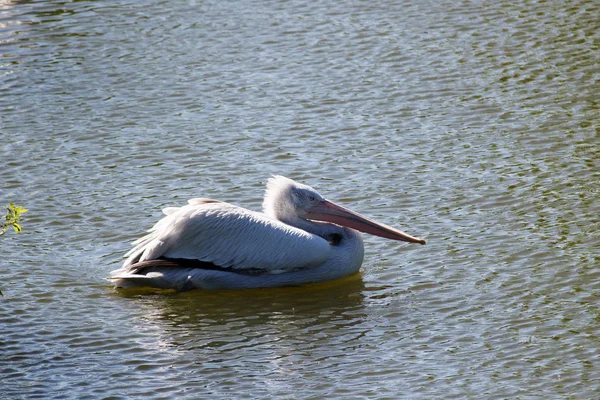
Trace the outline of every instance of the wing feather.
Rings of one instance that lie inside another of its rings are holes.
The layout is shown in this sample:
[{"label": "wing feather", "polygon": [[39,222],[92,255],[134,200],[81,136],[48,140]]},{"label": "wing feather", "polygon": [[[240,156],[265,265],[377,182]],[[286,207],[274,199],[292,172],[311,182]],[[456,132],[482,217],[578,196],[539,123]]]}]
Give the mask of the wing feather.
[{"label": "wing feather", "polygon": [[223,268],[242,269],[260,268],[274,274],[312,267],[323,263],[329,255],[330,248],[328,242],[320,237],[290,226],[261,214],[226,203],[198,199],[183,207],[166,209],[166,216],[155,224],[148,234],[134,242],[134,246],[126,255],[127,259],[123,266],[159,258],[183,258],[209,262]]}]

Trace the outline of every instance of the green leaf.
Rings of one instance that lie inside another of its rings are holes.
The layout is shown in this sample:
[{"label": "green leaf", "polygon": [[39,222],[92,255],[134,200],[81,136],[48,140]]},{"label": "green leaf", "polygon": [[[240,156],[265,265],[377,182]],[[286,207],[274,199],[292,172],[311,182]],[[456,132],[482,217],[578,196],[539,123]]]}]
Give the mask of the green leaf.
[{"label": "green leaf", "polygon": [[7,213],[4,218],[5,222],[0,225],[0,235],[4,234],[9,227],[12,226],[16,233],[22,232],[22,228],[19,223],[18,223],[22,214],[29,211],[21,206],[15,207],[14,203],[10,202],[8,206],[5,206]]}]

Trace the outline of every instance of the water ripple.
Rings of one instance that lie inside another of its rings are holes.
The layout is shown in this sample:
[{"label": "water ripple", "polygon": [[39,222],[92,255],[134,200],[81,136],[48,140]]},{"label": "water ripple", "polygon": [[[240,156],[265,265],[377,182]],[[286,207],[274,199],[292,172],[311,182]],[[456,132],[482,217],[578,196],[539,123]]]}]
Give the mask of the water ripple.
[{"label": "water ripple", "polygon": [[[1,238],[0,354],[2,358],[0,398],[288,398],[301,391],[305,397],[395,398],[399,396],[432,398],[595,397],[600,387],[598,348],[598,252],[600,241],[598,109],[599,7],[595,1],[462,3],[382,2],[327,4],[302,1],[189,2],[184,8],[158,1],[141,3],[123,0],[112,2],[5,2],[0,8],[0,125],[4,171],[0,184],[0,200],[28,207],[21,236],[9,232]],[[270,173],[281,173],[315,186],[328,197],[382,221],[428,239],[428,247],[404,246],[365,236],[366,256],[361,273],[338,282],[266,291],[168,293],[153,291],[114,292],[102,279],[118,264],[129,243],[159,217],[162,206],[181,204],[191,197],[213,197],[259,210],[265,181]]]}]

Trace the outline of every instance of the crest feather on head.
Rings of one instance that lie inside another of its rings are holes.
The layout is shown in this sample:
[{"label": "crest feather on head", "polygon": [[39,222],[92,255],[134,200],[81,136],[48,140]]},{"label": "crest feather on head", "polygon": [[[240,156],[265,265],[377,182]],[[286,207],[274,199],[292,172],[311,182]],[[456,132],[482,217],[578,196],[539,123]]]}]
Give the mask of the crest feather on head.
[{"label": "crest feather on head", "polygon": [[275,218],[278,214],[278,210],[287,199],[282,199],[282,196],[285,196],[290,193],[292,187],[298,184],[296,182],[286,177],[279,175],[272,175],[267,182],[263,203],[263,212],[270,217]]}]

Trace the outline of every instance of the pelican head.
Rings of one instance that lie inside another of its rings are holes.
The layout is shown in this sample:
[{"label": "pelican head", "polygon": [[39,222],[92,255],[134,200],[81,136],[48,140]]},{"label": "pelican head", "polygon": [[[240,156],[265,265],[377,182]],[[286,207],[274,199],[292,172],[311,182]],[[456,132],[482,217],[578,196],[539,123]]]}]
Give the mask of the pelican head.
[{"label": "pelican head", "polygon": [[263,203],[263,212],[270,217],[276,219],[287,222],[299,217],[304,217],[309,210],[320,202],[325,200],[316,190],[309,186],[299,183],[280,175],[273,175],[268,181]]},{"label": "pelican head", "polygon": [[414,237],[381,223],[375,221],[323,198],[316,190],[309,186],[301,184],[283,176],[275,175],[268,180],[263,206],[264,213],[270,217],[292,225],[300,218],[304,220],[328,222],[358,230],[363,232],[390,239],[414,243],[426,244],[424,239]]}]

